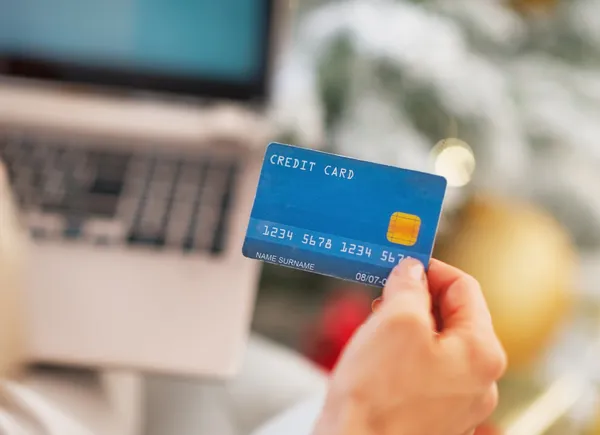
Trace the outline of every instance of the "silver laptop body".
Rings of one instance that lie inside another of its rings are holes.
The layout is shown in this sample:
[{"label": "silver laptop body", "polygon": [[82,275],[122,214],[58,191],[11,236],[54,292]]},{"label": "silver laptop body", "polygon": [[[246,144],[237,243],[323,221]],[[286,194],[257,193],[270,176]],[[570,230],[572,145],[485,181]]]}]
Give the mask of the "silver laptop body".
[{"label": "silver laptop body", "polygon": [[[260,74],[247,83],[199,83],[163,73],[153,76],[143,69],[110,71],[85,64],[64,63],[6,47],[7,36],[0,31],[0,156],[8,167],[11,182],[30,236],[26,282],[29,357],[36,362],[71,365],[124,367],[156,372],[215,377],[231,377],[238,368],[248,332],[259,273],[258,265],[240,254],[264,148],[272,133],[263,109],[268,103],[268,84],[281,15],[274,1],[256,0],[262,22],[252,31],[260,33]],[[235,0],[221,0],[208,7],[225,17]],[[27,8],[40,0],[28,0],[11,18],[27,18]],[[155,31],[167,32],[175,28],[166,26]],[[17,4],[10,0],[0,0],[0,10],[5,3]],[[67,0],[53,0],[59,7]]]}]

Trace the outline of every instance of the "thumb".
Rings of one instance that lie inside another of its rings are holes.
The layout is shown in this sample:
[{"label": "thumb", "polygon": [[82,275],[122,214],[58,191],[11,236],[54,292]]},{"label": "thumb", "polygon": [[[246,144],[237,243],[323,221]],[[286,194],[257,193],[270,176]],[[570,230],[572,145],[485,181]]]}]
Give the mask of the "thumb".
[{"label": "thumb", "polygon": [[388,278],[386,285],[383,292],[383,299],[378,311],[385,312],[392,312],[396,315],[405,313],[419,318],[428,325],[433,326],[433,319],[431,313],[431,297],[428,288],[427,280],[423,264],[418,260],[411,258],[406,258],[399,263],[393,270]]}]

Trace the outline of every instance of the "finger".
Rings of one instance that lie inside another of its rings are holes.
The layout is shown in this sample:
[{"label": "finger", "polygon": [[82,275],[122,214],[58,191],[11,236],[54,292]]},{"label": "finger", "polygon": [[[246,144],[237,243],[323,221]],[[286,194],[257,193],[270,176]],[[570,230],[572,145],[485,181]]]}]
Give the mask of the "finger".
[{"label": "finger", "polygon": [[372,305],[371,306],[372,312],[376,312],[378,309],[383,299],[380,296],[372,301]]},{"label": "finger", "polygon": [[434,319],[435,325],[435,331],[439,333],[443,330],[444,326],[443,325],[443,320],[440,313],[440,309],[438,305],[437,304],[433,304],[432,309],[432,315]]},{"label": "finger", "polygon": [[498,401],[498,388],[496,383],[493,383],[481,397],[473,403],[472,413],[469,424],[470,426],[475,428],[468,431],[463,435],[488,435],[496,433],[485,430],[490,426],[482,425],[491,415],[496,408]]},{"label": "finger", "polygon": [[436,300],[439,296],[439,294],[449,287],[454,282],[465,277],[469,276],[467,273],[455,267],[436,259],[431,259],[427,276],[432,296]]},{"label": "finger", "polygon": [[[388,278],[386,285],[383,290],[383,299],[390,298],[408,289],[417,290],[422,290],[419,293],[423,290],[427,290],[427,279],[423,265],[419,260],[409,257],[407,257],[394,267]],[[428,291],[426,291],[428,298],[430,300]]]},{"label": "finger", "polygon": [[482,292],[478,283],[474,278],[458,269],[437,260],[431,260],[428,276],[430,291],[438,306],[444,330],[442,332],[446,334],[464,329],[472,330],[474,328],[492,329],[491,316]]},{"label": "finger", "polygon": [[479,405],[479,418],[482,420],[478,423],[480,424],[488,419],[493,413],[496,409],[498,405],[499,399],[499,393],[497,383],[494,382],[488,389],[484,395]]},{"label": "finger", "polygon": [[471,427],[478,428],[486,423],[497,407],[499,399],[498,387],[496,382],[492,382],[491,384],[487,384],[481,391],[477,398],[473,402],[470,411],[470,416],[467,423]]},{"label": "finger", "polygon": [[379,311],[392,311],[396,314],[409,313],[421,319],[429,325],[432,325],[433,321],[431,314],[431,299],[427,285],[425,272],[423,264],[418,260],[411,258],[407,258],[400,262],[393,270],[388,279],[385,287],[383,291],[383,301],[379,306]]},{"label": "finger", "polygon": [[475,430],[475,435],[501,435],[501,433],[499,429],[497,429],[490,425],[483,425],[479,427],[478,427],[476,431]]},{"label": "finger", "polygon": [[0,158],[0,183],[5,183],[7,180],[6,168],[2,160]]}]

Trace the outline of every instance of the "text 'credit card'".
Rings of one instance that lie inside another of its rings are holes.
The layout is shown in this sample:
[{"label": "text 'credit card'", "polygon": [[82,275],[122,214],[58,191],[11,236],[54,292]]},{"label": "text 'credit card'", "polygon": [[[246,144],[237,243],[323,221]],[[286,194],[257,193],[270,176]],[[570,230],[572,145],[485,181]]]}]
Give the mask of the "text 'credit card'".
[{"label": "text 'credit card'", "polygon": [[247,257],[270,263],[376,286],[383,287],[392,268],[404,258],[411,257],[418,259],[427,267],[431,256],[446,188],[446,180],[440,176],[373,163],[293,146],[273,143],[267,147],[242,253]]}]

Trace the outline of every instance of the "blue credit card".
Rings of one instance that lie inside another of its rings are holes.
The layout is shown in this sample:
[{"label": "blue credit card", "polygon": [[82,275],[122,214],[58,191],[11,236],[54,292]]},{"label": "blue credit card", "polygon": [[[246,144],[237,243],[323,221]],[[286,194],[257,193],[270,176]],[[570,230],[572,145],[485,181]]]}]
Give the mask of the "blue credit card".
[{"label": "blue credit card", "polygon": [[273,143],[267,147],[242,253],[247,257],[266,262],[381,287],[385,285],[387,278],[393,267],[406,257],[418,258],[427,268],[431,256],[446,188],[445,177],[378,164],[288,145]]}]

